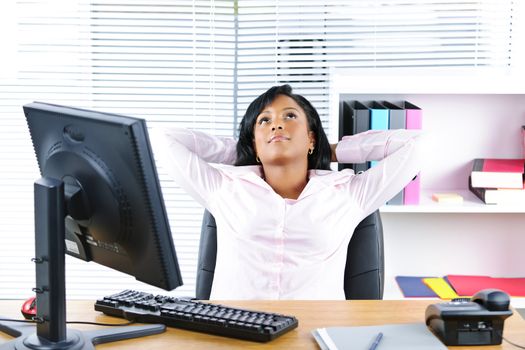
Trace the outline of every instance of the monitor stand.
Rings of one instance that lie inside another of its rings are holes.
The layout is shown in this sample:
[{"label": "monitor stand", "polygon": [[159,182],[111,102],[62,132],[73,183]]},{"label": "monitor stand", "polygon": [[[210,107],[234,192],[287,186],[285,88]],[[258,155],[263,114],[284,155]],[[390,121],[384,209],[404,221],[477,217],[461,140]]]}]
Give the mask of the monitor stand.
[{"label": "monitor stand", "polygon": [[65,206],[64,183],[59,180],[44,177],[36,181],[34,185],[35,215],[35,248],[36,256],[33,260],[36,266],[36,288],[33,289],[36,295],[37,314],[35,318],[36,324],[0,321],[0,331],[17,338],[0,345],[1,350],[15,349],[20,350],[81,350],[94,349],[94,345],[104,343],[161,333],[165,331],[165,325],[123,326],[91,331],[80,331],[66,328],[65,277],[65,221],[66,211]]}]

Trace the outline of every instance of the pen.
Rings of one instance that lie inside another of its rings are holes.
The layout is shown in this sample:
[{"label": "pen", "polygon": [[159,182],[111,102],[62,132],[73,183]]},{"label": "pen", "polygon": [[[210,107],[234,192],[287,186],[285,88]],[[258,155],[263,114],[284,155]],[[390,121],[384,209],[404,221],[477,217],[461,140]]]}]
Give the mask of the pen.
[{"label": "pen", "polygon": [[375,350],[379,344],[383,336],[383,333],[381,332],[379,332],[373,342],[369,348],[369,350]]}]

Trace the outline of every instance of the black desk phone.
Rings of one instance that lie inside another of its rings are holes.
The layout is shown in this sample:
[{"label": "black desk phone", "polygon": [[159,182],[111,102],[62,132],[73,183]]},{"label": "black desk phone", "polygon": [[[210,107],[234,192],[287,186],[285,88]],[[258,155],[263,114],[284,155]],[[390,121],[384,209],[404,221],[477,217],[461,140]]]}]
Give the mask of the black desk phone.
[{"label": "black desk phone", "polygon": [[463,298],[454,299],[449,302],[434,304],[427,306],[425,317],[427,326],[441,339],[444,344],[448,346],[459,345],[494,345],[501,344],[503,331],[504,320],[514,313],[509,309],[510,298],[505,292],[495,289],[486,289],[478,292],[471,299]]}]

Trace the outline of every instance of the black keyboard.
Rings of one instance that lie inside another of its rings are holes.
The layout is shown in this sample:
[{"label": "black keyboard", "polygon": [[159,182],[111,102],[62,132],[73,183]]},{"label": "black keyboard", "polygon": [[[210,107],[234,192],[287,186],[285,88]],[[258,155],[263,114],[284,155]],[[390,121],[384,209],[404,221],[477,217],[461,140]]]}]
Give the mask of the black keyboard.
[{"label": "black keyboard", "polygon": [[295,317],[231,307],[189,299],[150,294],[131,290],[125,290],[119,293],[105,297],[95,302],[95,310],[100,311],[108,315],[119,317],[142,323],[158,323],[173,327],[229,337],[261,342],[268,342],[298,326],[298,321]]}]

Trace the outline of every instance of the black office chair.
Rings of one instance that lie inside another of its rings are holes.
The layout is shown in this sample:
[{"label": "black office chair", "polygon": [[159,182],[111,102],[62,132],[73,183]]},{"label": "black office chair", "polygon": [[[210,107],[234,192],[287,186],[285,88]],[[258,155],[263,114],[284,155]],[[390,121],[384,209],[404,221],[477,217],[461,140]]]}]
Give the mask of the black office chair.
[{"label": "black office chair", "polygon": [[[381,218],[378,210],[362,220],[356,228],[348,246],[344,278],[344,290],[346,299],[382,299],[384,287],[384,255],[383,232]],[[217,229],[214,217],[206,210],[203,216],[199,249],[198,265],[196,285],[196,299],[208,300],[210,296],[216,262],[217,238]]]}]

